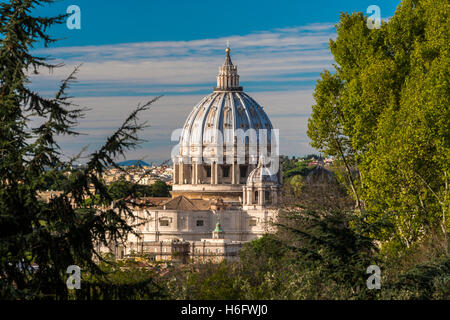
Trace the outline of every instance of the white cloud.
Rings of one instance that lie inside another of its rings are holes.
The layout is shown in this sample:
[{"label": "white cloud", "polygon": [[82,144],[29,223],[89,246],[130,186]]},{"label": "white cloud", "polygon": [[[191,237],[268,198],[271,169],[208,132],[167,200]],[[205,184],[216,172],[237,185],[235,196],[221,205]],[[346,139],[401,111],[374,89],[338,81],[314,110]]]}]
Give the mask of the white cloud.
[{"label": "white cloud", "polygon": [[[280,129],[280,153],[290,155],[305,154],[314,151],[308,144],[306,133],[307,120],[311,111],[311,107],[313,103],[312,90],[299,91],[256,92],[251,94],[263,107],[271,120],[274,127]],[[107,136],[113,133],[132,110],[139,104],[147,101],[142,97],[85,97],[73,99],[75,103],[91,108],[86,117],[79,122],[78,131],[84,135],[76,137],[62,137],[58,141],[69,157],[78,153],[83,146],[89,146],[91,151],[101,146]],[[147,121],[150,126],[142,131],[139,137],[149,141],[144,143],[140,149],[127,153],[128,158],[140,158],[147,155],[147,159],[162,160],[170,158],[170,151],[177,143],[170,140],[172,131],[178,128],[182,128],[187,117],[194,106],[202,99],[203,95],[190,95],[186,96],[165,96],[153,104],[149,110],[141,114],[140,120]]]},{"label": "white cloud", "polygon": [[313,24],[313,25],[279,29],[245,35],[203,40],[132,43],[112,45],[56,48],[36,51],[40,55],[52,55],[67,64],[50,75],[33,76],[34,85],[40,92],[51,94],[57,87],[57,80],[66,77],[76,64],[84,63],[78,75],[79,83],[70,89],[77,104],[92,108],[85,119],[80,121],[79,132],[86,134],[78,137],[61,137],[59,142],[68,156],[77,154],[83,146],[90,145],[90,150],[100,147],[106,137],[114,131],[139,102],[151,99],[154,94],[161,92],[171,92],[152,106],[150,110],[142,115],[142,120],[147,120],[151,126],[142,132],[141,137],[148,140],[140,149],[127,153],[128,158],[145,158],[149,160],[161,160],[170,158],[171,148],[177,143],[169,141],[172,131],[181,127],[191,110],[214,85],[218,68],[224,58],[224,48],[227,39],[231,41],[233,63],[238,65],[241,82],[245,90],[246,81],[253,90],[246,90],[252,96],[264,107],[275,128],[280,128],[280,153],[290,155],[296,155],[315,152],[309,145],[306,134],[307,120],[311,111],[313,87],[320,71],[331,68],[333,60],[327,48],[329,39],[335,37],[332,24]]},{"label": "white cloud", "polygon": [[333,60],[327,48],[329,40],[335,36],[331,24],[313,24],[315,25],[273,30],[240,36],[236,35],[224,38],[183,41],[150,42],[95,46],[53,48],[36,50],[37,54],[54,56],[64,62],[66,66],[54,70],[52,74],[33,75],[33,80],[38,83],[52,79],[62,79],[70,73],[75,65],[84,63],[78,76],[80,83],[99,82],[115,82],[124,84],[132,82],[145,81],[148,87],[155,85],[188,85],[214,83],[217,70],[224,57],[223,50],[227,39],[231,41],[232,49],[232,59],[238,66],[242,82],[249,81],[267,82],[273,78],[293,74],[300,75],[304,73],[318,72],[325,68],[330,68]]}]

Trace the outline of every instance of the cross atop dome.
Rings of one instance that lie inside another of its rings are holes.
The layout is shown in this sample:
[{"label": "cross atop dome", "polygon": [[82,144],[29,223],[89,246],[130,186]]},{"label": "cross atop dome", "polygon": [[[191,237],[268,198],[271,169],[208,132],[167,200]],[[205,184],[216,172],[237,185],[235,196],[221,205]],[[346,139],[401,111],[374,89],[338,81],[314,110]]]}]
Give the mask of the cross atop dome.
[{"label": "cross atop dome", "polygon": [[225,61],[223,66],[219,67],[219,72],[217,78],[217,87],[214,88],[214,91],[242,91],[243,88],[239,86],[239,76],[237,73],[237,66],[234,66],[231,60],[230,53],[231,50],[229,46],[229,42],[227,42],[227,46],[225,50],[226,54]]},{"label": "cross atop dome", "polygon": [[233,66],[230,55],[230,51],[231,51],[229,47],[227,46],[226,50],[225,48],[226,55],[225,62],[224,61],[224,66]]}]

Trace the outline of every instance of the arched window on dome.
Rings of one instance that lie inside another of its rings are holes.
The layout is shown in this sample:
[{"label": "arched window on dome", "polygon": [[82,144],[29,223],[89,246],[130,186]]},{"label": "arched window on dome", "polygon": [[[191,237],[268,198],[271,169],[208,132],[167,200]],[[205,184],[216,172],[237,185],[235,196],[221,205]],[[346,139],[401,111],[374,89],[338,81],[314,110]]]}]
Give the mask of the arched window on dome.
[{"label": "arched window on dome", "polygon": [[258,191],[255,191],[254,194],[254,203],[258,203],[259,195]]},{"label": "arched window on dome", "polygon": [[207,127],[213,127],[215,118],[215,114],[216,114],[217,107],[213,106],[211,110],[208,115],[207,122]]},{"label": "arched window on dome", "polygon": [[232,128],[232,114],[231,109],[230,107],[226,107],[224,110],[224,127],[227,128]]}]

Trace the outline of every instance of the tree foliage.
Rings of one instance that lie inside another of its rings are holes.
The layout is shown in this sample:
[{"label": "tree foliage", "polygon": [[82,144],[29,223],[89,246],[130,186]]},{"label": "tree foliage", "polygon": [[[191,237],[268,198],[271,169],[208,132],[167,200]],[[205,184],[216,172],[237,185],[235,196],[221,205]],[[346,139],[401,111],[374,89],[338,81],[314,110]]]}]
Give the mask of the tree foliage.
[{"label": "tree foliage", "polygon": [[160,180],[156,181],[151,185],[142,185],[130,182],[124,180],[120,180],[112,183],[108,186],[108,191],[113,199],[115,200],[124,198],[128,196],[137,197],[170,197],[170,186],[165,183],[165,182]]},{"label": "tree foliage", "polygon": [[449,6],[446,0],[403,0],[394,16],[379,29],[369,30],[366,25],[366,18],[360,13],[343,13],[337,27],[337,39],[330,41],[330,48],[336,62],[334,73],[323,72],[315,90],[315,104],[308,126],[308,134],[312,141],[312,145],[321,151],[339,158],[345,165],[347,182],[360,208],[371,212],[373,222],[389,218],[395,228],[378,234],[381,240],[396,241],[408,246],[431,232],[439,230],[446,238],[449,226],[449,184],[450,144],[449,69],[450,64],[449,45]]},{"label": "tree foliage", "polygon": [[[136,134],[146,125],[138,121],[138,115],[148,109],[153,100],[137,107],[117,130],[110,136],[102,147],[90,154],[86,166],[67,181],[63,192],[46,202],[41,199],[40,193],[46,190],[48,182],[61,170],[68,170],[75,159],[64,161],[61,155],[61,150],[56,141],[59,135],[76,136],[75,125],[86,110],[75,106],[66,91],[75,78],[77,69],[64,80],[54,97],[44,97],[28,88],[30,73],[38,74],[43,70],[59,67],[47,62],[46,58],[32,55],[30,51],[36,43],[43,42],[45,47],[54,41],[46,32],[50,26],[63,22],[65,16],[49,17],[34,17],[31,12],[39,5],[53,2],[49,0],[13,0],[0,3],[0,225],[0,296],[5,299],[52,298],[67,299],[66,270],[69,265],[77,265],[85,272],[101,275],[101,270],[93,260],[97,253],[95,244],[122,239],[132,229],[126,220],[133,216],[125,201],[113,201],[100,177],[107,167],[115,165],[114,159],[135,146],[141,141]],[[95,206],[86,206],[84,199],[95,197],[108,206],[106,210]],[[38,118],[40,125],[32,127],[31,120]]]}]

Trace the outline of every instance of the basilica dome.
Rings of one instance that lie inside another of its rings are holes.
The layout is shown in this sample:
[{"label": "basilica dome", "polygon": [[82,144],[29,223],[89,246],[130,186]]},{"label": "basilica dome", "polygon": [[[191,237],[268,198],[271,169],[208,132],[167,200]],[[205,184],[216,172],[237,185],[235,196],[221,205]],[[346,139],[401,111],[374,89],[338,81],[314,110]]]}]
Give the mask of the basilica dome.
[{"label": "basilica dome", "polygon": [[[203,157],[203,161],[207,161],[218,156],[222,150],[217,150],[220,146],[240,143],[240,138],[247,132],[246,140],[241,141],[245,144],[255,144],[258,148],[258,142],[263,141],[270,145],[272,125],[262,106],[247,94],[243,92],[243,88],[239,86],[239,76],[237,72],[237,67],[233,65],[230,55],[230,49],[227,47],[225,62],[219,69],[216,86],[214,92],[205,97],[193,108],[184,125],[180,140],[180,156],[184,158],[199,158]],[[251,139],[252,135],[248,133],[249,129],[254,132],[254,140]]]},{"label": "basilica dome", "polygon": [[234,143],[233,135],[227,135],[227,129],[230,129],[232,133],[239,128],[245,131],[249,129],[255,129],[256,134],[261,129],[267,129],[268,135],[272,127],[271,122],[261,106],[252,98],[244,92],[230,92],[222,91],[212,93],[203,99],[193,110],[187,119],[183,128],[181,139],[181,146],[200,146],[221,141],[216,135],[221,132],[223,143]]},{"label": "basilica dome", "polygon": [[[259,155],[268,156],[271,161],[279,162],[275,137],[272,125],[262,106],[247,94],[243,90],[239,83],[239,77],[236,66],[232,64],[229,47],[227,48],[224,65],[220,66],[217,78],[217,84],[212,93],[203,98],[192,110],[183,126],[178,146],[179,150],[173,155],[174,169],[172,197],[183,195],[192,199],[215,199],[219,198],[229,201],[237,201],[241,202],[243,189],[247,182],[248,175],[257,167]],[[281,181],[278,173],[278,181]]]}]

